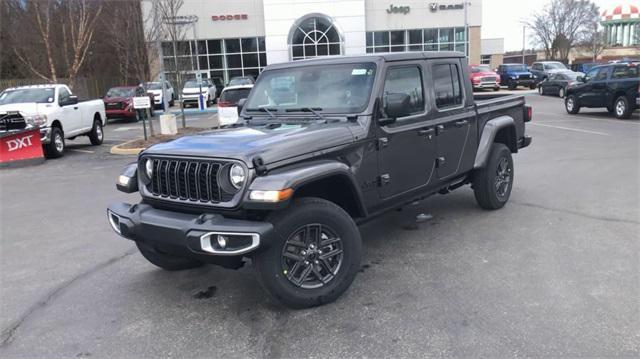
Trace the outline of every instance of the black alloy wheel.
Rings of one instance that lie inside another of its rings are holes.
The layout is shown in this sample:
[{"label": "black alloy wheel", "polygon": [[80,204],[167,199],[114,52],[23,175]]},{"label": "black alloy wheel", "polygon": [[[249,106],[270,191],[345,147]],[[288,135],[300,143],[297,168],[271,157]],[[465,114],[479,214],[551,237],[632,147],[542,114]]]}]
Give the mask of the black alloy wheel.
[{"label": "black alloy wheel", "polygon": [[334,279],[342,264],[343,256],[342,240],[329,226],[317,223],[304,225],[294,232],[286,241],[282,251],[282,271],[290,282],[301,288],[310,289],[322,287]]},{"label": "black alloy wheel", "polygon": [[496,168],[496,173],[494,186],[496,191],[496,194],[499,199],[504,200],[507,194],[511,184],[512,168],[509,163],[508,159],[505,157],[501,157]]}]

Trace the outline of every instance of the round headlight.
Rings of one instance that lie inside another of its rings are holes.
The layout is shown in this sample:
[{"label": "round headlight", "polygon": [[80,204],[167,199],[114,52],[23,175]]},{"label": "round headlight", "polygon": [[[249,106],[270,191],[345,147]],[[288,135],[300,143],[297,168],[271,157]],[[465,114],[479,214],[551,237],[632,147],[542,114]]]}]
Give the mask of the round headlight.
[{"label": "round headlight", "polygon": [[232,185],[237,189],[241,188],[245,181],[246,177],[245,171],[243,167],[237,164],[235,164],[230,167],[229,174],[229,179]]},{"label": "round headlight", "polygon": [[153,165],[153,160],[150,159],[145,162],[145,173],[148,178],[151,179],[153,174],[153,169],[154,163]]}]

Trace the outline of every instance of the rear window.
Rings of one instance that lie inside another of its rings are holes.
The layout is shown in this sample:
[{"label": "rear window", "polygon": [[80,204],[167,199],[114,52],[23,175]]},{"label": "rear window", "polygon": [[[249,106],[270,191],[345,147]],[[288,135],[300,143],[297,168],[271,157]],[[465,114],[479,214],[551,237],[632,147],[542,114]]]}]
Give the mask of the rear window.
[{"label": "rear window", "polygon": [[637,78],[639,74],[638,73],[638,67],[634,66],[618,66],[614,68],[612,75],[612,79],[633,78]]},{"label": "rear window", "polygon": [[247,89],[232,89],[226,90],[221,94],[220,99],[221,101],[228,102],[237,103],[240,99],[245,98],[247,98],[249,94],[251,89],[249,88],[245,88]]}]

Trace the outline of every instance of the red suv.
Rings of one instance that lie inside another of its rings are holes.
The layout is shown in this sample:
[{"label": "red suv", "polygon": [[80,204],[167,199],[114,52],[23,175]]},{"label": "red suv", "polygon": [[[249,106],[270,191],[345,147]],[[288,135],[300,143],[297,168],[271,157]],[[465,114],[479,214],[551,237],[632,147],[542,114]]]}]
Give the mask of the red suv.
[{"label": "red suv", "polygon": [[493,88],[494,91],[498,91],[500,88],[500,76],[496,73],[490,69],[489,65],[470,65],[470,79],[472,83],[474,90],[479,89],[489,88]]},{"label": "red suv", "polygon": [[[103,99],[107,118],[119,118],[136,119],[136,113],[133,107],[133,97],[141,97],[147,95],[150,97],[152,105],[153,103],[153,95],[145,92],[144,88],[140,86],[117,86],[109,89]],[[153,116],[153,107],[150,110],[150,116]]]}]

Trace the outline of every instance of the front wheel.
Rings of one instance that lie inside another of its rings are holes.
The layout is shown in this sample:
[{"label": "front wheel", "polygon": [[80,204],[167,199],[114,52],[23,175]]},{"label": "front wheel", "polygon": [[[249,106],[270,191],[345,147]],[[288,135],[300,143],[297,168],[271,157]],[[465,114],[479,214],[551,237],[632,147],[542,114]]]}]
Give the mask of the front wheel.
[{"label": "front wheel", "polygon": [[474,173],[473,182],[474,195],[479,206],[485,209],[495,210],[503,207],[509,199],[514,178],[513,162],[511,152],[507,146],[501,143],[493,143],[486,166]]},{"label": "front wheel", "polygon": [[99,145],[103,143],[103,136],[104,138],[102,122],[98,119],[97,118],[94,122],[92,129],[88,136],[92,145]]},{"label": "front wheel", "polygon": [[508,89],[511,90],[515,90],[517,87],[517,83],[514,81],[510,81],[508,84]]},{"label": "front wheel", "polygon": [[536,84],[530,84],[529,87],[532,91],[533,90],[536,88]]},{"label": "front wheel", "polygon": [[286,210],[273,213],[267,220],[273,224],[274,234],[266,250],[254,256],[259,280],[269,294],[284,305],[293,308],[307,308],[332,302],[348,289],[359,269],[361,258],[361,238],[357,227],[352,219],[342,208],[331,202],[317,198],[300,198]]},{"label": "front wheel", "polygon": [[198,261],[186,258],[178,257],[168,254],[139,242],[135,242],[140,252],[145,259],[159,268],[169,271],[175,271],[196,268],[201,266],[204,264]]},{"label": "front wheel", "polygon": [[60,128],[56,127],[51,127],[51,138],[50,143],[46,144],[44,150],[45,148],[45,154],[47,158],[58,158],[63,156],[65,147],[65,141],[64,137],[63,132]]},{"label": "front wheel", "polygon": [[580,111],[580,107],[577,102],[577,98],[573,95],[570,95],[565,98],[565,108],[568,114],[576,114]]},{"label": "front wheel", "polygon": [[628,100],[626,96],[620,96],[615,100],[614,105],[614,113],[616,118],[621,119],[627,119],[631,117],[632,110]]}]

